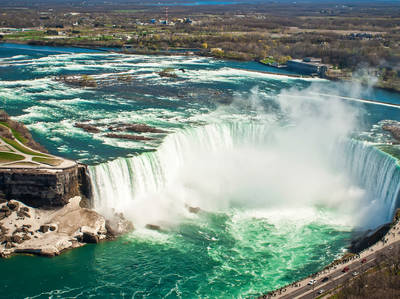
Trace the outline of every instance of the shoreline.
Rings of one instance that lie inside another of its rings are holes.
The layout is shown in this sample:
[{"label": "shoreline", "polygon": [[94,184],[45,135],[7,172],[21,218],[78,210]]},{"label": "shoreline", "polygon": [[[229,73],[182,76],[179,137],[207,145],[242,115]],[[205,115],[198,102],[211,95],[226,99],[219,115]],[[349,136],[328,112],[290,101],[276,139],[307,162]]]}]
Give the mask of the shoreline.
[{"label": "shoreline", "polygon": [[[126,45],[110,47],[98,45],[77,45],[65,43],[53,44],[45,42],[38,42],[37,44],[18,40],[3,41],[0,42],[1,45],[6,43],[11,44],[34,46],[54,47],[55,48],[74,48],[79,49],[94,50],[102,52],[113,52],[121,54],[144,55],[163,56],[194,56],[205,57],[224,60],[241,62],[245,61],[250,62],[256,62],[267,67],[276,68],[274,67],[263,63],[259,60],[240,60],[232,58],[220,58],[212,55],[208,55],[199,49],[201,51],[190,51],[191,49],[186,49],[189,51],[176,52],[165,50],[167,51],[139,51],[135,50],[130,52],[124,51]],[[316,77],[304,74],[297,73],[289,74],[285,74],[278,72],[265,71],[259,70],[258,72],[262,73],[300,78],[319,78],[334,82],[354,82],[354,80],[344,79],[332,77]],[[390,92],[400,94],[400,89],[396,89],[392,87],[386,87],[374,85],[373,88],[374,88]],[[366,86],[366,84],[361,83],[362,86]]]},{"label": "shoreline", "polygon": [[[360,261],[361,265],[363,260],[379,251],[389,248],[400,242],[400,207],[394,214],[392,222],[384,224],[378,227],[368,236],[364,236],[358,239],[361,242],[367,240],[379,231],[383,226],[388,226],[388,230],[383,237],[376,240],[370,245],[365,247],[358,252],[347,252],[327,265],[322,269],[303,278],[297,280],[279,288],[270,291],[259,296],[258,298],[280,298],[284,299],[301,298],[319,291],[314,289],[315,283],[311,285],[308,284],[309,281],[319,279],[317,278],[322,277],[320,281],[323,282],[317,287],[325,286],[337,280],[330,279],[329,279],[324,283],[322,280],[325,277],[329,277],[340,270],[350,266],[359,261]],[[332,295],[335,290],[341,286],[339,285],[334,289],[324,289],[323,294],[318,294],[323,297],[329,294]],[[300,295],[291,295],[291,293],[299,292],[300,288],[307,288],[309,285],[310,289]],[[345,272],[341,271],[343,274],[336,279],[338,280],[353,271],[351,270]],[[363,271],[360,271],[360,274],[369,270],[369,267]]]}]

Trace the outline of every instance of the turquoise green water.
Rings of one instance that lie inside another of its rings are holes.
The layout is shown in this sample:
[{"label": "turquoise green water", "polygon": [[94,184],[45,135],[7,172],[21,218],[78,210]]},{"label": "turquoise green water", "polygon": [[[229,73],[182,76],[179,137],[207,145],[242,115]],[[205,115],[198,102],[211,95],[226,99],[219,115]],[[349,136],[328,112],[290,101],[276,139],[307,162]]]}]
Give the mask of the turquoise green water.
[{"label": "turquoise green water", "polygon": [[[310,223],[299,229],[289,223],[277,227],[266,219],[232,219],[224,214],[204,215],[200,221],[186,223],[167,234],[137,232],[112,242],[90,245],[68,252],[56,258],[43,258],[24,256],[19,256],[6,260],[0,260],[0,267],[6,275],[1,279],[3,298],[21,298],[27,296],[38,298],[86,298],[92,296],[96,298],[162,298],[228,298],[246,296],[277,287],[314,271],[336,256],[348,236],[348,232],[336,230],[333,226]],[[284,228],[284,232],[277,231]]]},{"label": "turquoise green water", "polygon": [[[353,228],[366,225],[375,203],[365,194],[374,188],[374,173],[380,183],[373,195],[396,194],[396,187],[385,184],[387,170],[380,174],[379,167],[370,166],[371,177],[367,187],[351,175],[361,177],[364,161],[382,161],[397,176],[390,159],[379,160],[373,153],[364,160],[355,158],[363,155],[355,153],[349,163],[358,169],[346,173],[335,163],[336,151],[334,140],[353,134],[363,140],[387,142],[391,137],[380,129],[380,124],[388,119],[400,121],[398,109],[388,107],[355,103],[349,104],[326,97],[315,96],[315,92],[368,98],[400,104],[400,95],[318,80],[302,80],[258,73],[264,66],[254,63],[229,62],[199,57],[167,57],[126,55],[61,48],[30,47],[0,44],[0,106],[16,119],[27,124],[36,139],[49,149],[51,153],[89,163],[92,178],[96,180],[96,208],[105,213],[112,208],[124,212],[136,227],[135,231],[114,241],[79,248],[52,259],[27,256],[17,256],[0,261],[1,280],[2,298],[241,298],[256,296],[316,272],[341,254],[349,244]],[[105,136],[110,125],[116,123],[143,123],[167,130],[168,134],[151,135],[154,140],[140,142],[114,139]],[[71,87],[52,79],[59,74],[91,74],[98,82],[100,87],[94,90]],[[155,73],[166,67],[184,68],[176,80],[161,78]],[[103,131],[93,135],[73,126],[76,122],[85,122],[98,126]],[[394,198],[384,198],[378,208],[386,209],[377,222],[385,220]],[[197,215],[187,213],[186,204],[200,207],[205,211]],[[160,224],[164,231],[156,232],[143,228],[146,223]],[[116,79],[120,74],[131,74],[134,80],[127,82]]]}]

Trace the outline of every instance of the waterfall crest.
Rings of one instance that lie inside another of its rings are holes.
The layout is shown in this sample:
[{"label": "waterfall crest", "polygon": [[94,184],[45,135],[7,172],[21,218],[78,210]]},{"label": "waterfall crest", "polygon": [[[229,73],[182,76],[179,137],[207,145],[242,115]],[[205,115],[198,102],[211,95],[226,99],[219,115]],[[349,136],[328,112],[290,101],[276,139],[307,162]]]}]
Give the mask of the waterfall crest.
[{"label": "waterfall crest", "polygon": [[[185,204],[202,205],[202,200],[208,200],[209,205],[224,198],[249,197],[248,201],[256,206],[263,200],[267,206],[281,201],[288,205],[304,203],[305,199],[313,199],[308,204],[320,204],[318,200],[326,200],[328,205],[333,206],[337,203],[345,208],[349,201],[359,199],[345,198],[350,192],[336,193],[334,199],[324,199],[341,188],[348,188],[346,180],[365,190],[359,209],[363,211],[369,225],[378,225],[389,221],[398,205],[400,189],[400,169],[395,159],[371,145],[356,141],[346,141],[343,146],[337,146],[336,163],[331,167],[336,169],[336,173],[347,173],[338,183],[332,183],[334,170],[326,170],[328,163],[332,164],[332,157],[323,157],[322,150],[316,152],[299,149],[300,154],[292,154],[296,149],[283,150],[276,143],[288,147],[287,140],[281,137],[284,133],[271,125],[260,124],[255,122],[237,123],[212,124],[183,130],[168,136],[157,151],[145,153],[135,157],[121,158],[105,163],[89,167],[93,186],[95,207],[102,213],[107,214],[111,208],[124,213],[132,209],[132,221],[144,213],[150,218],[146,220],[156,222],[161,213],[169,214],[173,219],[185,212]],[[231,155],[236,148],[249,146],[260,149],[256,151],[242,151]],[[214,167],[218,164],[225,169],[223,174],[219,168]],[[247,189],[241,189],[240,184],[247,185]],[[259,168],[255,173],[248,169]],[[245,156],[246,160],[238,161]],[[269,147],[277,147],[269,151]],[[160,206],[156,212],[155,206]],[[192,163],[196,167],[191,169]],[[240,177],[236,173],[242,173]]]},{"label": "waterfall crest", "polygon": [[[371,221],[377,225],[391,221],[395,211],[400,203],[400,168],[397,160],[388,154],[383,152],[373,145],[363,142],[352,140],[345,143],[343,156],[341,160],[344,169],[348,171],[351,178],[353,178],[358,185],[365,189],[365,194],[364,203],[369,206],[370,211],[374,212],[373,217],[377,217],[377,221]],[[366,217],[371,217],[371,214]]]}]

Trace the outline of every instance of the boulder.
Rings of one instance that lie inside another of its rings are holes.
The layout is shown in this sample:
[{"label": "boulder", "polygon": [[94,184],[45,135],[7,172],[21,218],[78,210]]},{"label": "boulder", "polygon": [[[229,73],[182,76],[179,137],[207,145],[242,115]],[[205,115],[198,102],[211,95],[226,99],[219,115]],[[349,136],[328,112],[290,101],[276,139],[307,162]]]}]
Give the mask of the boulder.
[{"label": "boulder", "polygon": [[4,213],[10,210],[10,209],[7,205],[3,205],[0,209],[0,212],[4,212]]},{"label": "boulder", "polygon": [[190,213],[192,213],[196,214],[200,212],[201,211],[200,207],[190,207],[189,205],[188,209]]},{"label": "boulder", "polygon": [[47,233],[49,230],[49,225],[41,225],[38,231],[43,233]]},{"label": "boulder", "polygon": [[22,212],[29,212],[29,208],[27,207],[21,207],[20,210]]},{"label": "boulder", "polygon": [[8,206],[10,210],[15,211],[17,211],[19,208],[19,203],[15,201],[10,201],[7,203],[7,207]]},{"label": "boulder", "polygon": [[150,224],[146,224],[146,226],[145,226],[147,229],[160,231],[161,229],[162,228],[158,225]]},{"label": "boulder", "polygon": [[26,234],[24,234],[22,238],[25,242],[25,240],[29,240],[32,238]]},{"label": "boulder", "polygon": [[86,226],[80,227],[81,235],[77,238],[79,242],[86,243],[98,243],[100,239],[96,230]]},{"label": "boulder", "polygon": [[20,244],[24,242],[24,241],[21,236],[17,235],[13,235],[11,238],[11,241],[14,243]]}]

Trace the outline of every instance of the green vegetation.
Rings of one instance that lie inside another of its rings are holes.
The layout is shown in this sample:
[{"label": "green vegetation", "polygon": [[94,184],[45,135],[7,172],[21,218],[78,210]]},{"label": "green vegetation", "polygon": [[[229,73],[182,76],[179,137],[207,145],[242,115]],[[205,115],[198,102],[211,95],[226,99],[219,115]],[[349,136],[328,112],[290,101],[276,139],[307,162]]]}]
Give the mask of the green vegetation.
[{"label": "green vegetation", "polygon": [[260,62],[261,62],[265,64],[271,64],[276,63],[275,59],[271,57],[267,57],[267,58],[261,60]]},{"label": "green vegetation", "polygon": [[45,164],[52,166],[57,166],[61,164],[63,160],[51,158],[33,157],[32,159],[33,161]]},{"label": "green vegetation", "polygon": [[24,137],[17,131],[13,128],[6,122],[0,122],[0,124],[9,128],[12,132],[12,133],[17,140],[24,144],[27,144],[29,140]]},{"label": "green vegetation", "polygon": [[5,137],[1,137],[4,142],[5,142],[16,149],[17,150],[25,154],[44,157],[48,157],[50,156],[37,152],[33,151],[28,148],[21,145],[16,141]]},{"label": "green vegetation", "polygon": [[385,152],[398,160],[398,164],[400,165],[400,147],[398,146],[389,145],[391,146],[384,145],[379,146],[377,147],[384,152]]},{"label": "green vegetation", "polygon": [[4,152],[0,152],[0,161],[1,163],[17,161],[24,160],[24,156],[12,153]]}]

